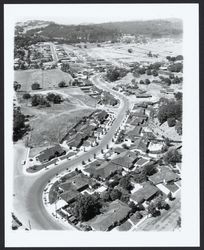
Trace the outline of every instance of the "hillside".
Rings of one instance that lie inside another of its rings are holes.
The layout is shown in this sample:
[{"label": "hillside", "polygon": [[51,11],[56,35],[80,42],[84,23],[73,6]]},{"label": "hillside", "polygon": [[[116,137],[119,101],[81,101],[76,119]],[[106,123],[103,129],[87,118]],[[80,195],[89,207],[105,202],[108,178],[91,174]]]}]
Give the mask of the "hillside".
[{"label": "hillside", "polygon": [[35,21],[31,21],[24,23],[24,27],[22,24],[16,26],[16,30],[20,30],[25,35],[30,37],[35,36],[39,36],[44,38],[42,39],[56,40],[69,43],[88,42],[94,42],[115,41],[124,34],[140,35],[147,36],[152,38],[156,38],[174,36],[182,35],[183,30],[182,23],[181,19],[167,19],[165,20],[158,20],[138,21],[118,22],[97,24],[77,25],[62,25],[51,22]]},{"label": "hillside", "polygon": [[182,20],[178,19],[168,19],[164,20],[158,20],[138,21],[119,22],[107,23],[101,24],[102,27],[109,29],[116,29],[121,33],[136,35],[143,35],[153,37],[160,37],[176,35],[181,35],[183,31],[183,27]]}]

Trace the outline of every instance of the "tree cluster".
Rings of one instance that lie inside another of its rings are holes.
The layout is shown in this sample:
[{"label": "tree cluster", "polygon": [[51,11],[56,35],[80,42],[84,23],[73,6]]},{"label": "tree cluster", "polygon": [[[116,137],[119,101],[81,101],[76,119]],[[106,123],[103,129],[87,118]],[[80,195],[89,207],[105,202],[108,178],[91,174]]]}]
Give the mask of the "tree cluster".
[{"label": "tree cluster", "polygon": [[25,133],[29,130],[29,126],[25,124],[26,120],[26,117],[21,113],[20,109],[14,109],[13,116],[13,140],[16,141],[22,138]]},{"label": "tree cluster", "polygon": [[63,100],[60,95],[52,93],[48,93],[48,95],[47,96],[39,95],[33,95],[31,99],[31,105],[34,106],[49,107],[51,106],[50,103],[51,102],[55,104],[60,104]]},{"label": "tree cluster", "polygon": [[178,150],[170,148],[164,156],[163,161],[164,159],[165,164],[171,164],[175,165],[177,162],[181,162],[182,158],[182,156],[178,151]]},{"label": "tree cluster", "polygon": [[128,71],[126,69],[122,68],[114,67],[116,68],[110,68],[107,70],[106,77],[109,81],[113,82],[118,80],[127,75]]},{"label": "tree cluster", "polygon": [[176,63],[169,65],[168,70],[172,72],[178,72],[176,73],[181,72],[183,71],[183,64],[178,62],[179,63]]},{"label": "tree cluster", "polygon": [[101,206],[100,200],[98,194],[88,195],[90,194],[83,194],[85,195],[80,195],[75,204],[72,210],[73,210],[73,213],[77,219],[78,218],[81,221],[87,221],[91,219],[97,215],[98,214],[99,214]]},{"label": "tree cluster", "polygon": [[158,119],[161,124],[168,120],[168,118],[174,118],[179,121],[182,120],[182,105],[181,101],[173,101],[166,104],[160,105],[159,110],[157,115]]}]

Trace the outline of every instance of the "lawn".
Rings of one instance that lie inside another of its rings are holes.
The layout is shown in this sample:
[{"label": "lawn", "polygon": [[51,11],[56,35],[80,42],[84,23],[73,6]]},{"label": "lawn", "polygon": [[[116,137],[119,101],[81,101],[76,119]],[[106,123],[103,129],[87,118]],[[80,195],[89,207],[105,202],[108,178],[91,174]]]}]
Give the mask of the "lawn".
[{"label": "lawn", "polygon": [[21,91],[29,91],[31,90],[31,86],[34,82],[38,82],[40,85],[42,89],[53,89],[54,87],[58,87],[58,83],[61,81],[65,81],[68,85],[72,77],[67,73],[62,72],[60,69],[43,70],[39,69],[32,69],[28,70],[22,70],[14,71],[14,80],[21,84]]}]

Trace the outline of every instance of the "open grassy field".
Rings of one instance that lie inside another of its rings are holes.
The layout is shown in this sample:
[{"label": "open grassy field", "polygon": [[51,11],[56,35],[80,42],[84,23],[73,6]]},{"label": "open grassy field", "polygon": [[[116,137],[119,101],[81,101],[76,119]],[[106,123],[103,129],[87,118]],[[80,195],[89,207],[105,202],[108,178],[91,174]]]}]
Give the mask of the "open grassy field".
[{"label": "open grassy field", "polygon": [[[166,56],[171,56],[175,55],[182,54],[182,42],[181,40],[169,39],[155,39],[145,44],[138,44],[134,43],[128,44],[111,44],[103,45],[102,47],[98,47],[92,48],[86,50],[88,55],[95,58],[102,58],[106,60],[109,60],[119,65],[121,63],[119,62],[147,61],[152,62],[164,60]],[[153,54],[158,54],[158,58],[153,57],[149,58],[147,54],[150,50]],[[131,53],[129,53],[128,50],[130,48],[134,51]]]},{"label": "open grassy field", "polygon": [[38,82],[40,85],[42,89],[54,89],[52,88],[58,87],[58,83],[61,81],[65,81],[68,85],[72,77],[67,73],[63,72],[59,69],[44,70],[38,69],[32,69],[28,70],[19,70],[14,72],[14,80],[20,83],[21,85],[21,90],[24,91],[29,91],[31,90],[31,86],[34,82]]},{"label": "open grassy field", "polygon": [[[30,116],[29,122],[31,129],[31,134],[29,142],[29,146],[32,147],[30,151],[30,157],[34,156],[46,147],[54,145],[55,143],[59,143],[61,139],[65,136],[66,132],[84,116],[89,115],[95,108],[87,105],[89,104],[84,104],[81,100],[76,98],[74,102],[69,96],[60,104],[51,104],[51,107],[45,107],[41,108],[37,106],[38,107],[32,107],[29,100],[23,100],[21,96],[23,94],[18,92],[18,99],[21,106],[22,114]],[[79,93],[77,90],[75,93]],[[48,92],[44,91],[46,93]]]}]

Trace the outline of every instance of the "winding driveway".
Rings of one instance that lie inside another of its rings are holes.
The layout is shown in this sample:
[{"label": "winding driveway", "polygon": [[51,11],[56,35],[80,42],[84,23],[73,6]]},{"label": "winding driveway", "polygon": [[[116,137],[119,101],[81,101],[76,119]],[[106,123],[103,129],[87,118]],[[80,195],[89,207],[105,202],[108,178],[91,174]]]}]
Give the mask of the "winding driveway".
[{"label": "winding driveway", "polygon": [[111,89],[101,80],[99,75],[97,75],[92,77],[92,81],[100,88],[105,89],[111,93],[120,100],[120,105],[117,116],[111,127],[98,146],[93,148],[89,151],[78,157],[74,159],[45,171],[43,171],[38,174],[28,175],[24,175],[23,171],[23,167],[20,161],[25,159],[25,148],[21,147],[20,148],[16,148],[14,157],[16,162],[14,170],[14,200],[13,205],[14,213],[25,226],[29,227],[29,223],[32,229],[43,230],[73,230],[72,226],[68,224],[66,227],[57,222],[52,216],[50,216],[44,207],[43,203],[42,198],[43,189],[50,179],[51,179],[57,174],[67,169],[74,169],[77,165],[82,163],[82,161],[87,161],[95,153],[100,153],[101,149],[105,149],[107,144],[111,141],[116,131],[120,126],[125,117],[130,105],[127,97]]}]

